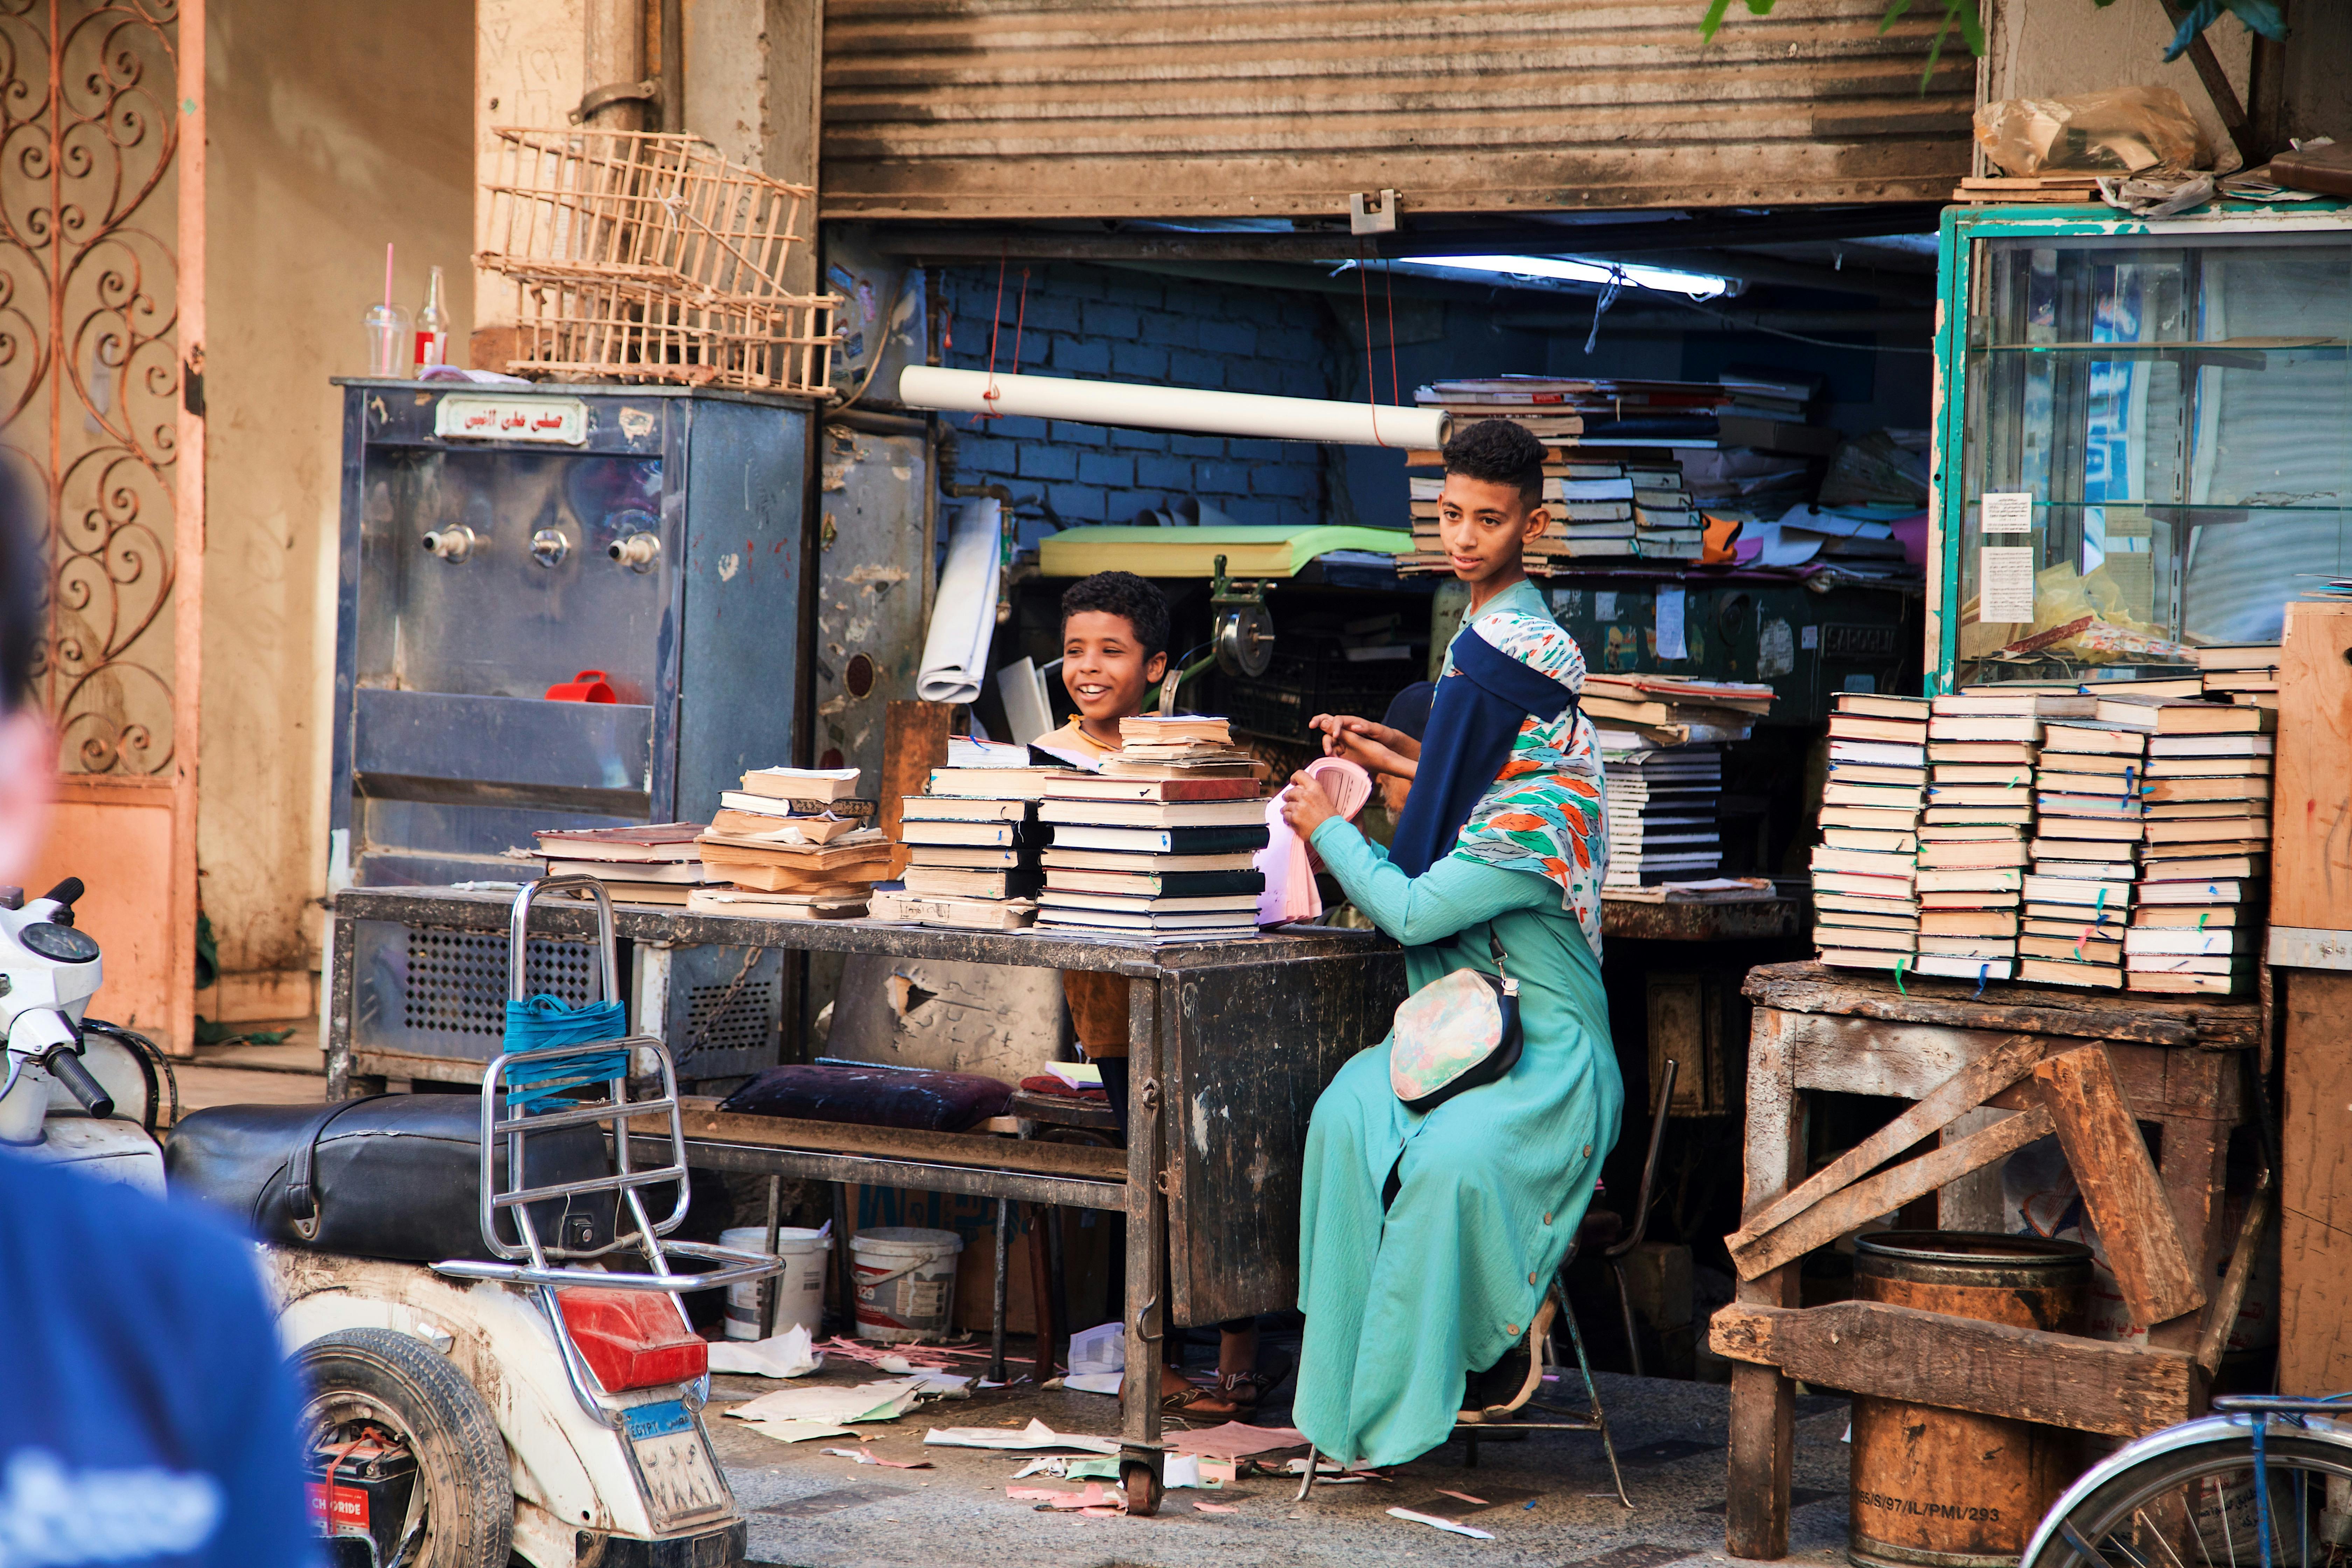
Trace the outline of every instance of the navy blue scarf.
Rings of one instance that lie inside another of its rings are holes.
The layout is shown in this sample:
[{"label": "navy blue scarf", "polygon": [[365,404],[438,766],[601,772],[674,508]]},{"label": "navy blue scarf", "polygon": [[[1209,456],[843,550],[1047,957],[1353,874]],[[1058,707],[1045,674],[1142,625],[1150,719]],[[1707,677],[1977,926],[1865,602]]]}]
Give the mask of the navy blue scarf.
[{"label": "navy blue scarf", "polygon": [[1507,762],[1524,722],[1529,716],[1549,723],[1574,704],[1573,694],[1559,681],[1499,651],[1469,627],[1453,642],[1454,668],[1438,684],[1414,778],[1390,847],[1390,861],[1410,876],[1419,876],[1452,850],[1465,822]]}]

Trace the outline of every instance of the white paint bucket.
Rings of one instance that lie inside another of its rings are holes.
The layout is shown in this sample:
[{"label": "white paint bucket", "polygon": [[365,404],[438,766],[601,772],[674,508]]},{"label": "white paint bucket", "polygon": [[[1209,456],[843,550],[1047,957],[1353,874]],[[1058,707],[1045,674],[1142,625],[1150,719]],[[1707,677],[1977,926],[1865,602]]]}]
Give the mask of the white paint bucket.
[{"label": "white paint bucket", "polygon": [[[821,1330],[829,1234],[825,1231],[780,1226],[776,1252],[783,1259],[783,1272],[775,1280],[778,1295],[775,1331],[779,1334],[794,1326],[805,1328],[814,1337]],[[752,1280],[728,1287],[725,1318],[726,1338],[749,1342],[761,1339],[760,1300],[763,1281]],[[766,1253],[766,1226],[728,1228],[720,1233],[719,1246],[753,1253]]]},{"label": "white paint bucket", "polygon": [[951,1323],[957,1257],[963,1244],[954,1232],[916,1227],[893,1226],[866,1229],[851,1238],[850,1247],[856,1287],[857,1336],[889,1342],[915,1342],[944,1339]]}]

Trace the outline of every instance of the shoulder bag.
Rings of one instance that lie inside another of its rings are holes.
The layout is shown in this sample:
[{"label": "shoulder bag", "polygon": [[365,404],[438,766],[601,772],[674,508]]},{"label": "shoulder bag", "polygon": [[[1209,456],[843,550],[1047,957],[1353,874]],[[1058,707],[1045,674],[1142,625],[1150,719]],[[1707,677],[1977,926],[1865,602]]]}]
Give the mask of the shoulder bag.
[{"label": "shoulder bag", "polygon": [[1462,1091],[1502,1079],[1519,1059],[1523,1044],[1516,981],[1504,973],[1507,955],[1490,929],[1489,945],[1498,973],[1491,975],[1471,969],[1456,970],[1412,994],[1396,1011],[1391,1037],[1391,1088],[1407,1110],[1425,1113]]}]

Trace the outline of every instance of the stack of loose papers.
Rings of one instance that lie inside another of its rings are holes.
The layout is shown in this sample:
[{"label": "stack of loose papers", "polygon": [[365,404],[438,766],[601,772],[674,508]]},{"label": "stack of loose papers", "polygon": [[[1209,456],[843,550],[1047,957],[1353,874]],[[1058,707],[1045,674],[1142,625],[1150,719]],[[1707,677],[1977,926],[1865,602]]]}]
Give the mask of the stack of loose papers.
[{"label": "stack of loose papers", "polygon": [[804,919],[848,919],[865,913],[868,889],[887,870],[888,845],[873,826],[875,804],[856,795],[861,772],[854,768],[814,770],[775,767],[745,772],[740,790],[721,792],[720,808],[695,845],[714,881],[729,886],[698,888],[686,902],[691,912]]},{"label": "stack of loose papers", "polygon": [[1906,971],[1916,963],[1924,904],[1916,888],[1918,837],[1926,789],[1929,704],[1925,698],[1841,692],[1830,720],[1829,772],[1821,815],[1822,838],[1811,858],[1816,942],[1822,963],[1837,966]]},{"label": "stack of loose papers", "polygon": [[919,1376],[866,1383],[855,1387],[809,1386],[782,1389],[733,1407],[725,1413],[764,1435],[788,1443],[817,1437],[847,1435],[845,1424],[891,1420],[908,1413],[925,1391],[925,1382]]}]

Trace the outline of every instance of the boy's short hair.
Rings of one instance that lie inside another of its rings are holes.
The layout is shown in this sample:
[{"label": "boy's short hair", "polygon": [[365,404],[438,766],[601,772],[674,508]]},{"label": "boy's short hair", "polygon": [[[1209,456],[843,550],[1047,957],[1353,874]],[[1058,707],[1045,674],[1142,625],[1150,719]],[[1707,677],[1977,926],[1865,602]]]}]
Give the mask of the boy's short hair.
[{"label": "boy's short hair", "polygon": [[41,634],[41,605],[44,573],[37,510],[27,503],[22,484],[11,477],[0,476],[0,716],[12,714],[29,698],[34,662]]},{"label": "boy's short hair", "polygon": [[1524,501],[1531,506],[1541,502],[1545,447],[1517,423],[1496,417],[1475,422],[1451,437],[1443,448],[1442,458],[1445,472],[1493,483],[1517,486]]},{"label": "boy's short hair", "polygon": [[1108,571],[1079,580],[1065,591],[1060,606],[1064,631],[1073,615],[1093,612],[1113,615],[1129,620],[1146,658],[1167,652],[1170,632],[1170,615],[1166,598],[1160,589],[1147,579],[1125,571]]}]

